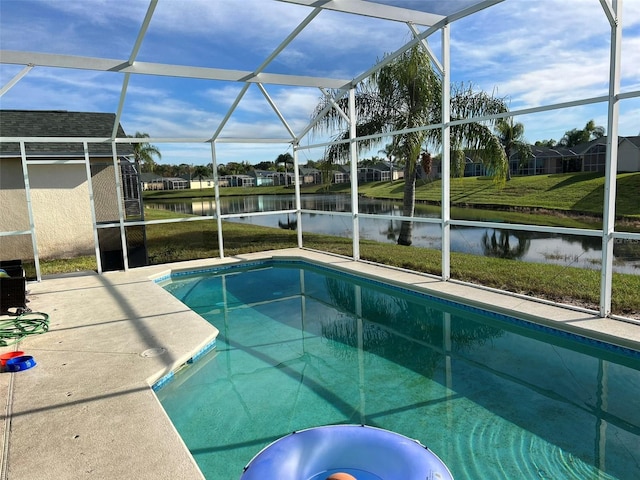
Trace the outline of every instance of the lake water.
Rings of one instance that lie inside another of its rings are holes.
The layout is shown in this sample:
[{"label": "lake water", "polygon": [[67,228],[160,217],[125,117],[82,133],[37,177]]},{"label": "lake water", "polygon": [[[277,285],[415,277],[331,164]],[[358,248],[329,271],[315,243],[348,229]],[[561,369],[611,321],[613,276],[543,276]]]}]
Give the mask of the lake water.
[{"label": "lake water", "polygon": [[[600,269],[602,244],[600,237],[579,236],[481,227],[451,226],[451,251],[514,259],[531,262],[545,263],[594,269]],[[222,214],[235,214],[289,210],[295,209],[295,195],[255,195],[240,197],[224,197],[220,198]],[[351,217],[341,215],[302,213],[302,228],[304,233],[320,233],[349,238],[353,237]],[[360,238],[386,243],[396,243],[402,221],[359,217]],[[640,244],[628,240],[617,242],[614,246],[614,272],[640,274]],[[146,207],[164,209],[179,213],[198,215],[215,215],[215,200],[211,198],[164,202],[145,202]],[[330,212],[351,212],[351,200],[349,195],[303,195],[301,199],[302,209]],[[442,245],[440,224],[413,222],[413,246],[440,250]],[[241,217],[226,219],[230,221],[272,227],[296,229],[296,214],[274,214],[269,215]],[[402,204],[394,201],[359,198],[359,213],[396,216],[402,215]],[[415,217],[438,218],[439,212],[432,207],[417,204]],[[475,220],[479,214],[485,213],[485,221],[498,221],[499,212],[473,209]]]}]

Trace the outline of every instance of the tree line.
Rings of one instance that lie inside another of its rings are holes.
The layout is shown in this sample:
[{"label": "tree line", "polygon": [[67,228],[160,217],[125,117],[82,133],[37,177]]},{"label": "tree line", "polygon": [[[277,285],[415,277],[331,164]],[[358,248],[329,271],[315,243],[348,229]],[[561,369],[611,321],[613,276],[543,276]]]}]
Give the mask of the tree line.
[{"label": "tree line", "polygon": [[[211,163],[204,165],[192,165],[184,163],[176,165],[158,163],[154,157],[161,160],[161,152],[157,147],[147,142],[133,143],[134,158],[140,164],[142,172],[149,172],[165,177],[211,178],[213,172]],[[519,157],[526,159],[531,155],[530,148],[524,137],[524,125],[518,122],[514,122],[512,116],[497,122],[495,128],[498,139],[503,146],[508,157],[517,152]],[[247,174],[254,170],[277,171],[285,172],[293,170],[293,158],[290,153],[280,154],[274,161],[263,161],[253,164],[247,160],[239,162],[230,162],[218,165],[218,176]],[[535,141],[534,146],[553,148],[564,147],[569,148],[604,136],[606,130],[601,126],[596,126],[594,120],[589,120],[583,129],[576,128],[566,131],[559,141],[552,139]],[[358,165],[362,167],[372,166],[380,162],[393,161],[400,167],[404,166],[403,159],[397,155],[395,143],[389,143],[376,153],[383,154],[382,158],[376,155],[359,160]],[[330,160],[308,160],[305,166],[309,168],[315,168],[321,171],[328,171],[336,167]],[[452,174],[458,177],[461,173],[459,167],[464,166],[452,161]],[[147,133],[136,132],[133,138],[150,138]],[[425,158],[421,155],[421,162],[426,173],[429,168],[425,168]],[[440,160],[439,154],[432,159]]]},{"label": "tree line", "polygon": [[[201,165],[192,165],[184,163],[178,165],[162,164],[155,161],[162,158],[160,150],[148,142],[140,142],[132,144],[134,161],[139,164],[142,173],[153,173],[165,177],[185,177],[195,179],[213,177],[213,164]],[[290,153],[279,154],[275,161],[262,161],[252,165],[248,160],[237,162],[230,162],[218,165],[218,176],[246,174],[254,170],[261,170],[286,172],[293,170],[294,159]],[[129,138],[150,138],[147,133],[135,132],[137,133]],[[313,167],[320,167],[323,161],[309,161],[306,166]]]}]

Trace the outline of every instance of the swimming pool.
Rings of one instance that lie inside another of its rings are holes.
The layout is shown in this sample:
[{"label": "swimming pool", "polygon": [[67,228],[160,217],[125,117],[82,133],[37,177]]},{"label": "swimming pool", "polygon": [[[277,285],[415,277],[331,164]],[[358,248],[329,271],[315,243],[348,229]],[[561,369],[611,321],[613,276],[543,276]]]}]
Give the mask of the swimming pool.
[{"label": "swimming pool", "polygon": [[326,424],[365,424],[388,429],[420,441],[444,460],[456,479],[552,478],[557,479],[636,479],[640,460],[640,353],[447,301],[304,262],[276,260],[175,275],[161,285],[220,330],[216,347],[156,387],[158,397],[207,479],[238,479],[246,463],[265,445],[293,431]]}]

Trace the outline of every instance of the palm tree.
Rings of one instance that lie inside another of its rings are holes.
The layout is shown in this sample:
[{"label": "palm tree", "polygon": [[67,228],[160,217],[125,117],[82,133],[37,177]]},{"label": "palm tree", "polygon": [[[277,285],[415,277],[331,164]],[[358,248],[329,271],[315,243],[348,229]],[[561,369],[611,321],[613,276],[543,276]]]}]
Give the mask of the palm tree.
[{"label": "palm tree", "polygon": [[[134,159],[137,163],[142,165],[143,169],[149,172],[153,172],[156,164],[153,157],[156,156],[161,160],[161,153],[157,147],[147,142],[132,143]],[[128,135],[129,138],[150,138],[147,133],[136,132],[134,136]]]},{"label": "palm tree", "polygon": [[183,163],[177,166],[177,168],[178,176],[184,175],[186,176],[185,180],[191,181],[192,177],[191,169],[191,165],[184,163]]},{"label": "palm tree", "polygon": [[[524,126],[522,123],[513,121],[513,117],[509,117],[498,120],[495,128],[498,138],[504,149],[507,159],[510,159],[512,155],[516,154],[520,161],[519,166],[527,165],[526,163],[532,155],[531,149],[529,145],[524,139]],[[507,172],[507,180],[511,179],[510,167]]]},{"label": "palm tree", "polygon": [[553,139],[550,139],[546,140],[537,140],[534,145],[548,148],[552,148],[556,146],[557,142]]},{"label": "palm tree", "polygon": [[605,128],[602,126],[596,126],[593,119],[586,123],[584,131],[588,134],[588,141],[595,139],[602,138],[605,134]]},{"label": "palm tree", "polygon": [[[421,46],[416,46],[400,55],[357,86],[355,107],[357,118],[357,137],[415,128],[440,123],[442,117],[441,98],[442,82],[433,70],[430,59]],[[427,149],[423,145],[440,146],[440,130],[412,130],[395,136],[392,143],[394,153],[404,165],[403,216],[413,217],[415,204],[416,165],[421,152]],[[462,152],[464,148],[474,150],[493,170],[495,176],[501,178],[506,176],[505,155],[498,141],[486,124],[471,123],[451,127],[451,151]],[[506,107],[503,101],[463,86],[453,90],[450,109],[452,120],[505,112]],[[334,139],[349,139],[349,130],[344,128],[344,119],[336,109],[329,109],[326,115],[318,119],[316,130],[339,128],[341,132]],[[348,143],[339,143],[330,146],[326,153],[327,162],[336,162],[348,157]],[[413,221],[403,221],[397,243],[401,245],[411,245]],[[368,150],[381,143],[383,137],[373,137],[358,141],[358,147],[362,150]],[[327,107],[329,100],[323,97],[315,111],[315,117],[319,116]],[[347,99],[343,98],[336,102],[344,110],[348,108]],[[451,158],[461,157],[458,153]]]},{"label": "palm tree", "polygon": [[292,165],[294,164],[294,160],[293,156],[289,153],[288,152],[283,154],[278,155],[278,156],[275,161],[276,165],[284,164],[285,174],[285,185],[289,185],[289,181],[287,171],[287,165]]},{"label": "palm tree", "polygon": [[572,147],[580,144],[589,142],[589,141],[603,137],[605,133],[605,128],[601,126],[596,126],[594,120],[589,120],[583,129],[574,129],[567,131],[559,142],[559,145],[566,147]]},{"label": "palm tree", "polygon": [[203,165],[198,165],[194,167],[193,174],[192,178],[195,179],[199,180],[200,184],[199,183],[200,189],[202,189],[202,181],[204,178],[208,178],[211,176],[211,172],[212,172],[209,168]]},{"label": "palm tree", "polygon": [[384,149],[378,150],[378,153],[380,153],[384,154],[386,158],[390,161],[392,161],[394,156],[395,156],[395,147],[393,143],[389,143],[385,145]]}]

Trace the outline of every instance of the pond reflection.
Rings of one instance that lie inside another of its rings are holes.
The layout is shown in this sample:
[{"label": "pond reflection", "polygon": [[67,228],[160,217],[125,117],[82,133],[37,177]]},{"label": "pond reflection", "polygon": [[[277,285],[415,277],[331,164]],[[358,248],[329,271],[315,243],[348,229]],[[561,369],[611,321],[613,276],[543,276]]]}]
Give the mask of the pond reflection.
[{"label": "pond reflection", "polygon": [[[486,256],[508,259],[520,259],[528,252],[531,242],[527,232],[517,231],[511,234],[506,230],[493,231],[491,235],[486,231],[482,238],[482,243],[483,251]],[[512,237],[516,240],[515,245],[512,247]]]}]

